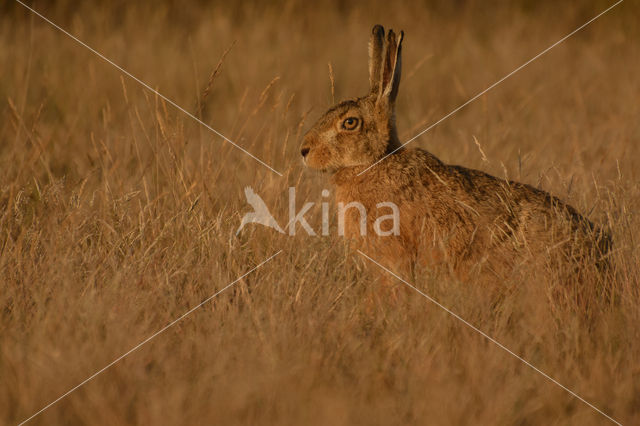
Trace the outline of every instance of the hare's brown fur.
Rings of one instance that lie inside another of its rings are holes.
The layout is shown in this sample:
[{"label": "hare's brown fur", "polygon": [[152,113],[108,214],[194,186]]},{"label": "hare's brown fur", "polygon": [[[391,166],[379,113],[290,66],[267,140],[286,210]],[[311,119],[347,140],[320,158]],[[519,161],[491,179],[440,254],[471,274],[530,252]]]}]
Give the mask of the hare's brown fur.
[{"label": "hare's brown fur", "polygon": [[[405,269],[417,263],[430,266],[443,262],[461,275],[465,275],[475,269],[489,270],[499,274],[519,263],[536,258],[553,259],[552,263],[571,261],[577,265],[588,256],[595,260],[606,254],[610,244],[609,237],[573,208],[547,193],[529,185],[498,178],[480,171],[443,163],[433,155],[421,149],[401,148],[395,128],[394,107],[400,81],[402,32],[399,37],[390,29],[385,40],[383,27],[375,25],[370,40],[370,75],[371,91],[367,96],[339,103],[324,114],[305,136],[301,152],[307,166],[331,172],[338,202],[347,203],[355,201],[364,205],[368,214],[366,237],[360,234],[360,213],[354,209],[346,210],[345,235],[367,248],[372,256],[380,256],[394,269]],[[380,213],[376,207],[379,202],[393,202],[398,206],[400,215],[400,235],[380,237],[373,230],[373,225]]]}]

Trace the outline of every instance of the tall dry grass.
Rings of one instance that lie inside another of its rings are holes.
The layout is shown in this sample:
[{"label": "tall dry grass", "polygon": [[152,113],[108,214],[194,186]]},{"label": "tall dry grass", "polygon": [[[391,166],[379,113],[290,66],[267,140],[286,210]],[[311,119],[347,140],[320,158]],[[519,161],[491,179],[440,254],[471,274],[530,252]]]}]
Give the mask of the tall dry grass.
[{"label": "tall dry grass", "polygon": [[[0,411],[3,424],[18,423],[280,249],[281,254],[197,311],[35,418],[37,424],[603,424],[602,416],[409,289],[394,305],[377,296],[377,267],[349,252],[339,237],[284,236],[255,225],[234,236],[246,207],[242,189],[250,184],[264,199],[284,226],[288,212],[288,186],[296,186],[299,207],[305,200],[320,203],[327,177],[304,171],[299,162],[300,135],[332,101],[367,91],[366,48],[369,28],[375,23],[405,30],[404,75],[397,107],[400,137],[406,140],[611,4],[599,0],[578,6],[548,2],[503,2],[490,6],[474,1],[434,4],[403,2],[347,5],[341,2],[256,4],[85,2],[35,2],[38,10],[283,173],[282,178],[264,168],[12,1],[0,5]],[[553,303],[548,290],[558,284],[533,273],[518,282],[497,283],[492,292],[429,270],[412,283],[622,423],[640,423],[639,206],[640,103],[638,6],[627,1],[413,143],[444,159],[536,185],[571,203],[595,222],[611,227],[615,243],[614,301],[592,300],[590,315]],[[319,230],[319,208],[308,217]]]}]

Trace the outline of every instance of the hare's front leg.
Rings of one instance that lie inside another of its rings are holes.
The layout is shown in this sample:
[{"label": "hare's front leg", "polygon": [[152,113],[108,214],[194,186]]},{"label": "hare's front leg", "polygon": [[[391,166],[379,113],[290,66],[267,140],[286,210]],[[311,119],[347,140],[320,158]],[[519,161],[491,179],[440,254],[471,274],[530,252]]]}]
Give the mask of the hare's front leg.
[{"label": "hare's front leg", "polygon": [[396,304],[401,300],[408,289],[405,283],[412,284],[415,261],[415,254],[401,243],[400,238],[389,237],[385,238],[370,238],[359,241],[358,250],[369,258],[370,269],[373,273],[374,279],[372,283],[374,287],[373,298],[378,303],[389,303]]}]

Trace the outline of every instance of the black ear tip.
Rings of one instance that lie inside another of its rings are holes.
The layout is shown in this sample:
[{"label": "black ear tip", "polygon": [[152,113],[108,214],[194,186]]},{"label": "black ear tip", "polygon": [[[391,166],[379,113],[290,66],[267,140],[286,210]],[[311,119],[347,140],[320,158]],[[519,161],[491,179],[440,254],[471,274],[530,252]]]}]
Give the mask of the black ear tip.
[{"label": "black ear tip", "polygon": [[372,30],[372,34],[376,35],[380,35],[380,34],[384,35],[384,27],[381,25],[377,24],[373,26]]},{"label": "black ear tip", "polygon": [[387,41],[390,43],[394,43],[396,38],[396,35],[393,29],[389,29],[388,33],[387,34]]}]

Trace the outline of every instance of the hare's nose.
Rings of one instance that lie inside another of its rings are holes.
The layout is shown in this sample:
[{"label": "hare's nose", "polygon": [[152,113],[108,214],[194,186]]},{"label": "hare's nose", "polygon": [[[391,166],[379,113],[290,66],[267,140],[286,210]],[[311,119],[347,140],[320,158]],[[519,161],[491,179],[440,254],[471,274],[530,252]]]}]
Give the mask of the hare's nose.
[{"label": "hare's nose", "polygon": [[310,149],[305,147],[301,149],[301,154],[304,158],[309,153]]}]

